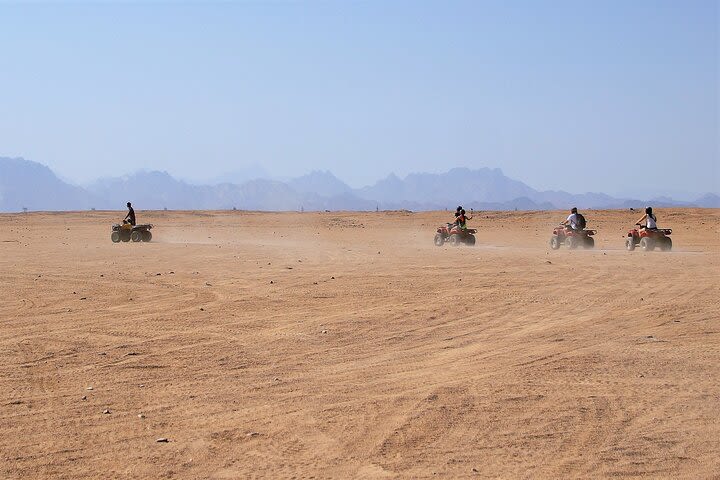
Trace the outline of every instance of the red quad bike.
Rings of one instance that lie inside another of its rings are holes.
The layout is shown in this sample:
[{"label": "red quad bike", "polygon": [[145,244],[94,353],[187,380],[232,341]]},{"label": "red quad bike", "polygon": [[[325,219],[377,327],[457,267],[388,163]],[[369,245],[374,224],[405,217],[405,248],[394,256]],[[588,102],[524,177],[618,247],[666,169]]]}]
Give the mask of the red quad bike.
[{"label": "red quad bike", "polygon": [[438,227],[437,232],[434,238],[434,244],[437,246],[442,246],[446,241],[451,245],[456,246],[463,244],[470,246],[475,245],[476,241],[474,234],[477,233],[477,229],[460,229],[457,225],[450,223],[449,224]]},{"label": "red quad bike", "polygon": [[594,238],[591,236],[596,234],[596,230],[589,230],[585,229],[578,231],[574,230],[567,226],[563,225],[560,225],[554,228],[552,236],[550,240],[550,247],[554,250],[559,249],[561,245],[565,244],[568,249],[575,249],[581,246],[586,249],[590,249],[594,248]]},{"label": "red quad bike", "polygon": [[668,236],[672,233],[672,229],[658,229],[654,230],[640,229],[640,224],[635,224],[639,227],[629,230],[625,242],[625,246],[628,251],[634,251],[637,245],[644,251],[652,251],[657,247],[662,251],[670,251],[672,248],[672,239]]}]

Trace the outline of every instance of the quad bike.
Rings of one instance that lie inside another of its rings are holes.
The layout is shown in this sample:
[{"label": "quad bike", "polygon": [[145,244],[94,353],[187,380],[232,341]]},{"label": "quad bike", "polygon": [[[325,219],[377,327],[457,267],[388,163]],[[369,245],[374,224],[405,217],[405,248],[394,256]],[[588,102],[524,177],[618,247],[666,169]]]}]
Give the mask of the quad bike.
[{"label": "quad bike", "polygon": [[644,251],[650,251],[654,250],[656,246],[662,251],[670,251],[672,248],[672,239],[668,236],[672,233],[672,229],[658,229],[650,230],[643,228],[638,228],[643,225],[636,224],[637,228],[629,229],[625,242],[626,249],[633,252],[638,245]]},{"label": "quad bike", "polygon": [[586,229],[580,230],[575,230],[562,224],[554,228],[552,236],[550,240],[550,247],[554,250],[558,250],[563,243],[568,249],[575,249],[581,246],[586,249],[590,249],[594,248],[594,238],[591,237],[596,234],[596,230],[590,230]]},{"label": "quad bike", "polygon": [[134,242],[150,242],[152,238],[152,235],[150,231],[153,227],[153,224],[133,225],[126,221],[121,224],[113,224],[112,228],[111,239],[113,243],[133,241]]},{"label": "quad bike", "polygon": [[477,229],[462,229],[454,223],[449,223],[438,228],[434,238],[434,244],[437,246],[441,246],[446,242],[453,246],[457,246],[461,244],[465,244],[469,246],[475,245],[476,241],[474,234],[477,233]]}]

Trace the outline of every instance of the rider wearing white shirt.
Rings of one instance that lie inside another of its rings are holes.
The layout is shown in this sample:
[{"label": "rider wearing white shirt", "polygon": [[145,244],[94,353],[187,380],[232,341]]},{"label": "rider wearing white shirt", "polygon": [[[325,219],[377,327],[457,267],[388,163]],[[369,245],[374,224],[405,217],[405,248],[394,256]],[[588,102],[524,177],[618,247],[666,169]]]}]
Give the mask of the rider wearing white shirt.
[{"label": "rider wearing white shirt", "polygon": [[564,222],[561,222],[562,225],[566,225],[569,224],[572,229],[575,230],[581,230],[581,229],[579,225],[579,219],[577,209],[576,207],[572,207],[571,213]]},{"label": "rider wearing white shirt", "polygon": [[[645,215],[639,219],[636,223],[636,225],[640,225],[643,228],[649,230],[657,230],[656,217],[653,213],[652,207],[646,207],[645,211]],[[641,222],[645,219],[646,224],[642,226]]]}]

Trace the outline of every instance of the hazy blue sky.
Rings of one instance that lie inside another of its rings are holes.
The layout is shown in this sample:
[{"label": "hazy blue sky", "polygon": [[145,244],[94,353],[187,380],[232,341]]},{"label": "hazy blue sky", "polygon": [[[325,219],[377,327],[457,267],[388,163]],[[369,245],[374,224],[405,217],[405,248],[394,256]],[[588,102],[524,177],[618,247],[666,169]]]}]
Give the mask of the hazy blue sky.
[{"label": "hazy blue sky", "polygon": [[201,179],[257,164],[279,177],[294,176],[315,169],[329,169],[354,187],[370,183],[392,172],[443,171],[455,166],[502,168],[505,173],[539,189],[564,189],[572,192],[603,191],[611,194],[720,191],[718,1],[437,1],[244,2],[215,4],[100,4],[0,5],[0,156],[20,156],[44,163],[71,180],[80,181],[147,168],[166,170],[179,177]]}]

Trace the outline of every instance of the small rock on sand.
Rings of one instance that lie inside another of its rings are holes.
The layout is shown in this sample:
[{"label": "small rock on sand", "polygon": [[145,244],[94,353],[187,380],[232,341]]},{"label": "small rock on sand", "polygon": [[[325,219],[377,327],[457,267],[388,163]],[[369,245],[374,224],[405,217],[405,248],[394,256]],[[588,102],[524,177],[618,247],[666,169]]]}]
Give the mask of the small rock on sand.
[{"label": "small rock on sand", "polygon": [[164,437],[159,437],[161,438],[157,438],[156,441],[158,443],[168,443],[169,441],[169,439]]},{"label": "small rock on sand", "polygon": [[92,386],[89,386],[85,389],[89,391],[93,390],[93,387]]},{"label": "small rock on sand", "polygon": [[111,413],[109,409],[106,409],[102,411],[103,414],[107,414],[106,415]]}]

